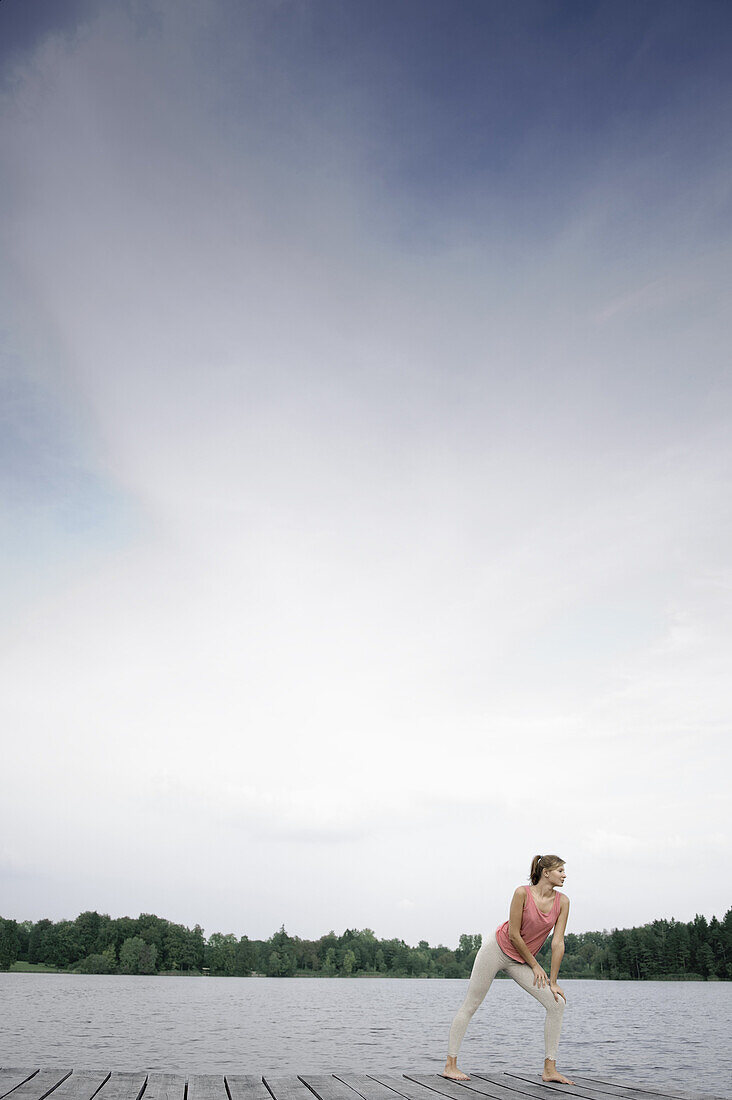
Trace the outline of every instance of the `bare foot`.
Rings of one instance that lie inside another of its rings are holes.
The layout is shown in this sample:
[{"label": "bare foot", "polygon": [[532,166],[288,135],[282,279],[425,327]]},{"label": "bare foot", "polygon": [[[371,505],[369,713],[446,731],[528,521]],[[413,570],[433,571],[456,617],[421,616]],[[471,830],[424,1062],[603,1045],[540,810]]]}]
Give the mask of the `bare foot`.
[{"label": "bare foot", "polygon": [[544,1068],[541,1079],[545,1082],[553,1082],[574,1085],[575,1083],[563,1075],[557,1070],[555,1061],[545,1060]]},{"label": "bare foot", "polygon": [[470,1080],[469,1076],[460,1071],[457,1066],[457,1057],[448,1056],[442,1076],[448,1079],[459,1081],[465,1081]]}]

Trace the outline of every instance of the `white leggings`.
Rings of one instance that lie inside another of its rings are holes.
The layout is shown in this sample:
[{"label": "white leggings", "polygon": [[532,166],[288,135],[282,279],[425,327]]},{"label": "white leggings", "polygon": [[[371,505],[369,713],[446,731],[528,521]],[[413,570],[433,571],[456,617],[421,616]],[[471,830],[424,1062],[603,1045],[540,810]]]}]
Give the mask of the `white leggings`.
[{"label": "white leggings", "polygon": [[512,959],[502,951],[493,935],[478,951],[473,967],[465,999],[452,1024],[449,1035],[448,1056],[457,1056],[466,1030],[471,1018],[484,999],[497,972],[503,970],[545,1007],[546,1015],[544,1032],[545,1044],[545,1058],[556,1060],[565,1004],[561,997],[556,1001],[548,985],[542,988],[533,985],[533,971],[529,965]]}]

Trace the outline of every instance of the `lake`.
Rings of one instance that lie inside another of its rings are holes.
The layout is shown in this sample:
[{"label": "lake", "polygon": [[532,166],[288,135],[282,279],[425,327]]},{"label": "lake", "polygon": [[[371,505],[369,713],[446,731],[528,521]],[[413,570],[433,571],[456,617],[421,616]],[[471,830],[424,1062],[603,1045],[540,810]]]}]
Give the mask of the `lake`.
[{"label": "lake", "polygon": [[[448,1028],[467,988],[467,980],[149,977],[0,973],[0,996],[3,1012],[0,1065],[166,1070],[185,1074],[213,1072],[249,1073],[400,1072],[411,1069],[436,1073],[443,1067]],[[612,982],[569,980],[562,983],[569,999],[558,1063],[563,1070],[732,1097],[732,983]],[[462,1047],[460,1063],[465,1069],[541,1068],[543,1057],[543,1009],[511,980],[497,980],[472,1022]]]}]

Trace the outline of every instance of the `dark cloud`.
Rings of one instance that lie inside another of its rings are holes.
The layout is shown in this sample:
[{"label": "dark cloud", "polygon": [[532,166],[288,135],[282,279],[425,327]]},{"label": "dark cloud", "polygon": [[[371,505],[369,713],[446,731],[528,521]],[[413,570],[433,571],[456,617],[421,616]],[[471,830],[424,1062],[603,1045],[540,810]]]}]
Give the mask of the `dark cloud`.
[{"label": "dark cloud", "polygon": [[11,78],[15,64],[21,62],[51,35],[73,35],[81,24],[93,13],[96,7],[92,0],[0,0],[0,71],[2,81]]},{"label": "dark cloud", "polygon": [[[405,0],[401,3],[324,0],[310,4],[219,5],[202,39],[228,89],[221,111],[236,116],[243,103],[254,105],[259,96],[276,128],[296,145],[308,143],[308,130],[297,127],[300,110],[317,113],[321,125],[338,135],[354,131],[366,138],[359,169],[394,195],[400,190],[433,211],[474,188],[488,190],[492,202],[510,200],[538,225],[546,220],[546,198],[565,211],[608,153],[665,157],[665,163],[715,155],[723,105],[732,82],[727,59],[732,35],[732,7],[721,3],[636,2],[598,3],[572,2],[485,3],[481,0]],[[679,142],[678,112],[690,117]]]}]

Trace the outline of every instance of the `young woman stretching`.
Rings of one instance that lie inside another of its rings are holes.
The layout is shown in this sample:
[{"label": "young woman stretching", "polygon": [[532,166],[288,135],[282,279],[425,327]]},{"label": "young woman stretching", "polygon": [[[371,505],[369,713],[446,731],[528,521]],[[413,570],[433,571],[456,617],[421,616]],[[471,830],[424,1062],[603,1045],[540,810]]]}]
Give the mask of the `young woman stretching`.
[{"label": "young woman stretching", "polygon": [[[518,886],[511,901],[509,918],[479,950],[474,963],[465,999],[450,1028],[447,1062],[442,1076],[459,1081],[469,1080],[468,1076],[457,1068],[457,1055],[470,1019],[484,999],[497,972],[502,969],[546,1008],[545,1029],[545,1057],[542,1080],[574,1084],[556,1069],[556,1059],[566,997],[557,983],[559,969],[564,952],[564,937],[569,909],[569,899],[557,890],[565,881],[564,861],[556,855],[534,856],[531,866],[530,886]],[[552,928],[551,973],[550,979],[535,958]]]}]

